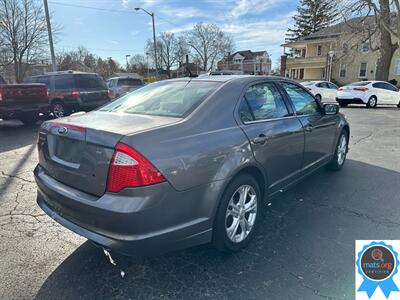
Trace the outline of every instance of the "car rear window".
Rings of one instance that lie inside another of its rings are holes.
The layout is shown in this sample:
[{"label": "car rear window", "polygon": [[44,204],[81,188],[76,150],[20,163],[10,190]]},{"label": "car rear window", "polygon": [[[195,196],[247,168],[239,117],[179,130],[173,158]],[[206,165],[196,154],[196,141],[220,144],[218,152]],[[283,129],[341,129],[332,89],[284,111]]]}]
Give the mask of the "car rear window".
[{"label": "car rear window", "polygon": [[143,83],[140,79],[128,78],[120,78],[122,79],[118,79],[118,86],[142,86],[143,84]]},{"label": "car rear window", "polygon": [[219,82],[209,82],[205,81],[201,82],[185,81],[165,81],[148,85],[142,88],[130,93],[107,105],[102,107],[99,111],[118,112],[137,114],[177,117],[183,117],[187,115],[197,107],[213,92],[222,84]]},{"label": "car rear window", "polygon": [[61,90],[70,89],[74,88],[74,84],[73,77],[72,75],[55,75],[54,78],[55,89],[57,90]]},{"label": "car rear window", "polygon": [[107,89],[107,88],[104,81],[100,76],[92,74],[76,74],[78,75],[74,75],[76,87],[82,89]]}]

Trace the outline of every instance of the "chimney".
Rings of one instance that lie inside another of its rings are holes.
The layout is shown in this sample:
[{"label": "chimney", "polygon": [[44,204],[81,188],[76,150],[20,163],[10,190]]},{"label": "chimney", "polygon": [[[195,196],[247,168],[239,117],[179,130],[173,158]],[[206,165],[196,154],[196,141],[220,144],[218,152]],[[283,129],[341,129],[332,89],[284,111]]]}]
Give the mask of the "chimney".
[{"label": "chimney", "polygon": [[185,58],[187,66],[189,62],[189,55],[186,55]]},{"label": "chimney", "polygon": [[282,55],[281,57],[281,61],[280,74],[283,78],[284,77],[286,76],[287,60],[287,55]]}]

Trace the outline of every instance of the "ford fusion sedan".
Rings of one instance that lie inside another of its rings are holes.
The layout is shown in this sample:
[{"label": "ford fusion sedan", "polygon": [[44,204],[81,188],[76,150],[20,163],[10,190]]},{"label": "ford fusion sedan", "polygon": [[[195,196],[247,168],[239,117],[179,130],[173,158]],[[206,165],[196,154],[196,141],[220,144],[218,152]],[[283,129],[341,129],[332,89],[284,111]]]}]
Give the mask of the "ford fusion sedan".
[{"label": "ford fusion sedan", "polygon": [[38,189],[37,203],[51,217],[64,226],[109,250],[131,255],[151,255],[210,242],[223,251],[238,251],[250,242],[261,219],[264,199],[283,190],[324,165],[339,171],[345,162],[350,134],[349,124],[339,112],[336,104],[322,104],[300,84],[281,78],[248,76],[216,76],[203,78],[169,80],[147,85],[87,114],[49,121],[42,124],[38,138],[39,163],[34,171]]},{"label": "ford fusion sedan", "polygon": [[336,99],[340,106],[345,107],[349,104],[365,104],[369,108],[374,108],[380,105],[397,105],[400,109],[400,93],[398,88],[391,84],[387,82],[379,81],[363,81],[350,84],[346,86],[339,88],[337,94],[337,99]]},{"label": "ford fusion sedan", "polygon": [[337,86],[334,84],[330,82],[326,81],[307,81],[300,83],[307,89],[320,101],[325,102],[335,102],[336,100]]}]

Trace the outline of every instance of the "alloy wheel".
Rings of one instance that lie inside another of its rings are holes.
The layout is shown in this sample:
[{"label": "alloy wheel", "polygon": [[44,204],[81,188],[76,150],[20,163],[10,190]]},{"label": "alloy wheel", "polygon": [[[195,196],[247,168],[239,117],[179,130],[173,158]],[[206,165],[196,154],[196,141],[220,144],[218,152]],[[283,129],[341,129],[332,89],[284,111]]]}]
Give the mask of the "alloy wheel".
[{"label": "alloy wheel", "polygon": [[57,103],[53,105],[53,115],[57,118],[61,118],[65,116],[65,112],[63,104],[59,103]]},{"label": "alloy wheel", "polygon": [[228,237],[231,241],[235,243],[239,243],[246,239],[254,227],[256,219],[257,213],[257,195],[253,187],[249,185],[242,185],[234,192],[228,204],[226,213],[225,218],[225,229]]},{"label": "alloy wheel", "polygon": [[338,165],[342,165],[344,162],[346,156],[347,148],[347,140],[345,135],[343,134],[342,134],[339,142],[337,148],[337,161]]}]

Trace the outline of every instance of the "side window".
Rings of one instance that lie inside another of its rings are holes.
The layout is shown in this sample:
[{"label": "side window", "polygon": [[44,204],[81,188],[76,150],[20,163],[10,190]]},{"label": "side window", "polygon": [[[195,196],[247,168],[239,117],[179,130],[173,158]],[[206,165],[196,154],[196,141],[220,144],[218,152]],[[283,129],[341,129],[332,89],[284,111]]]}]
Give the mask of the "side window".
[{"label": "side window", "polygon": [[73,77],[70,75],[57,75],[55,76],[54,77],[54,85],[56,90],[63,90],[72,89],[73,87]]},{"label": "side window", "polygon": [[246,122],[254,120],[266,120],[278,118],[285,117],[289,115],[289,113],[283,99],[276,86],[272,83],[262,83],[250,87],[245,93],[240,105],[239,110],[240,115],[243,122]]},{"label": "side window", "polygon": [[382,83],[378,82],[379,83],[374,83],[372,86],[375,88],[379,89],[383,89],[384,87],[383,88]]},{"label": "side window", "polygon": [[313,96],[309,94],[309,93],[299,86],[285,81],[282,85],[285,90],[293,103],[296,111],[297,115],[305,115],[319,113],[319,106]]},{"label": "side window", "polygon": [[338,88],[335,84],[331,83],[327,83],[330,89],[335,89],[336,90]]},{"label": "side window", "polygon": [[397,93],[398,89],[396,87],[388,83],[384,83],[384,88],[391,91],[396,91]]}]

